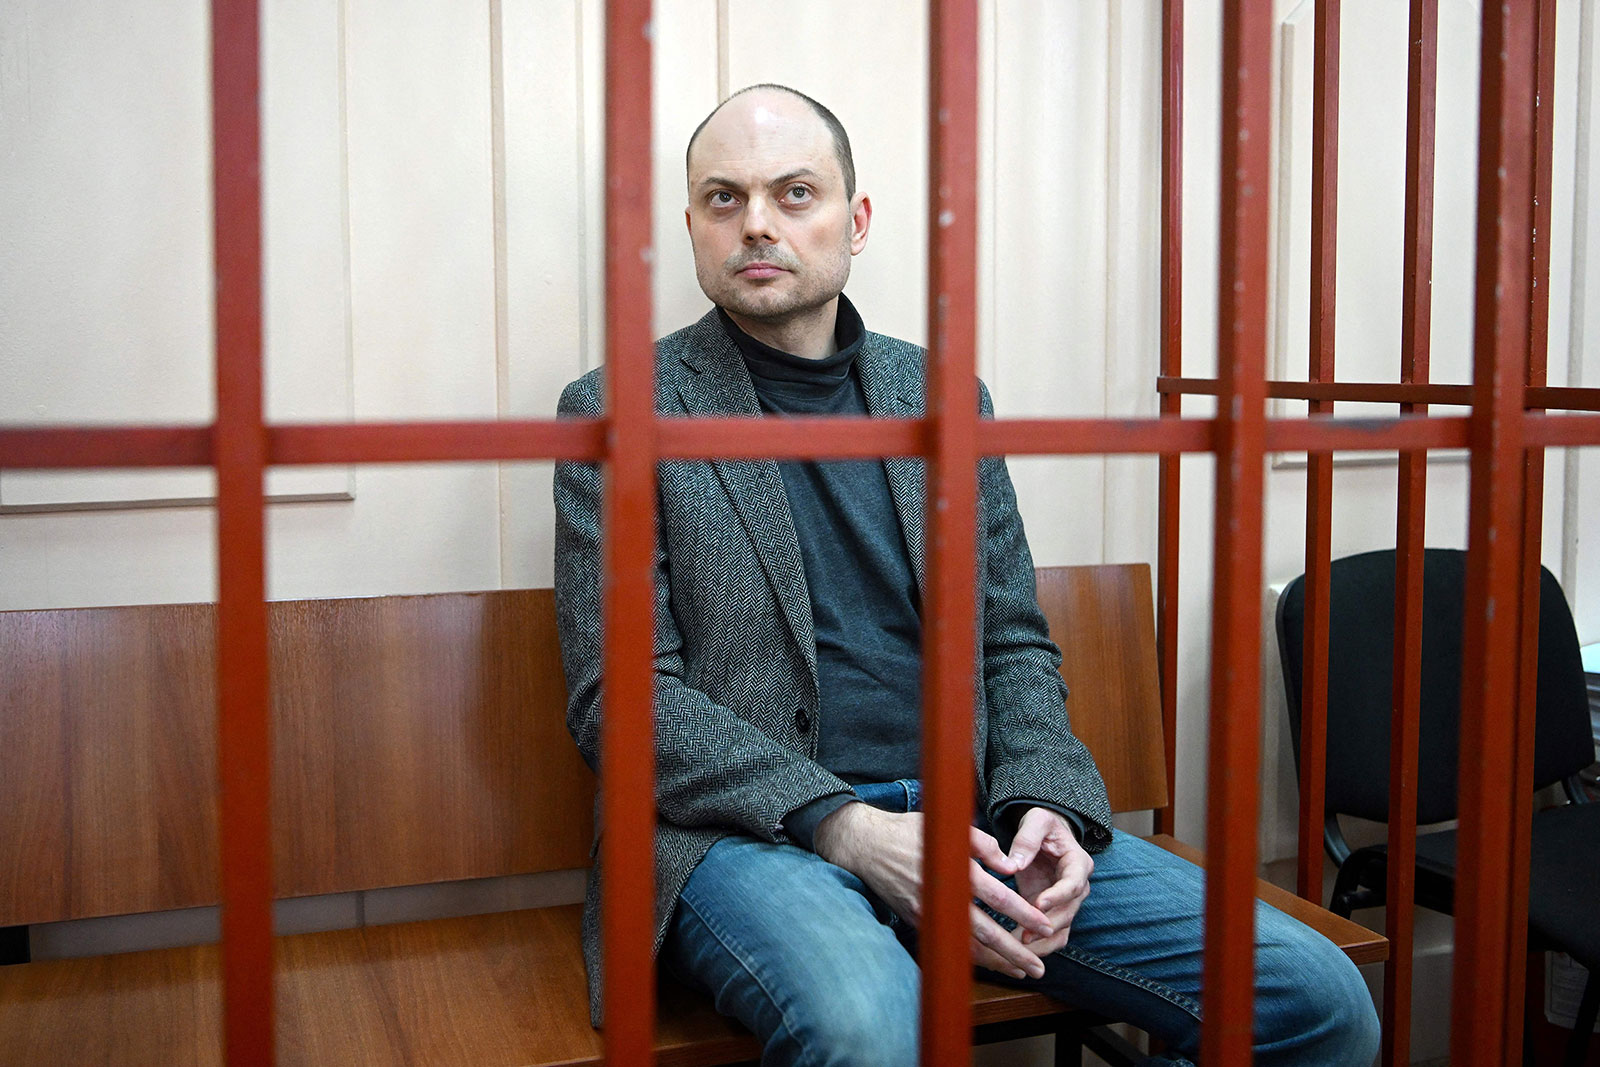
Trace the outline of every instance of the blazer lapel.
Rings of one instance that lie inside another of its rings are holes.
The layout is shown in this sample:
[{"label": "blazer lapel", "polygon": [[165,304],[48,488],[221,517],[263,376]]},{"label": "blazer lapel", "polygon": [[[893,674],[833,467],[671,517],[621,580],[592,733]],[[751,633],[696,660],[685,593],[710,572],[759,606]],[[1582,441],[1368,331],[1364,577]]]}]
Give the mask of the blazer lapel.
[{"label": "blazer lapel", "polygon": [[[757,552],[780,607],[816,682],[817,671],[813,617],[795,527],[777,461],[769,460],[711,460]],[[742,356],[726,334],[714,310],[700,321],[699,346],[679,356],[681,361],[692,373],[680,376],[676,387],[689,416],[761,416],[760,408]]]},{"label": "blazer lapel", "polygon": [[[870,417],[919,418],[924,414],[923,392],[920,382],[911,378],[884,352],[875,335],[869,333],[857,358],[857,366]],[[895,456],[883,460],[893,500],[901,525],[919,594],[925,594],[924,565],[925,533],[925,469],[923,461],[918,457]]]}]

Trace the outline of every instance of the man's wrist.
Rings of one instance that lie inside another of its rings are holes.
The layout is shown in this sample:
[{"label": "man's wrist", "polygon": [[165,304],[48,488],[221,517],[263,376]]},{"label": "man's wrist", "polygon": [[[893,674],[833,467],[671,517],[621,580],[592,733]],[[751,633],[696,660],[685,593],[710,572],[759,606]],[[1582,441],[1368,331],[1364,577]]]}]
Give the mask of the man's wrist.
[{"label": "man's wrist", "polygon": [[813,838],[813,847],[816,854],[829,862],[846,869],[853,869],[855,846],[858,841],[861,819],[870,818],[873,808],[858,800],[850,800],[829,814],[817,824]]}]

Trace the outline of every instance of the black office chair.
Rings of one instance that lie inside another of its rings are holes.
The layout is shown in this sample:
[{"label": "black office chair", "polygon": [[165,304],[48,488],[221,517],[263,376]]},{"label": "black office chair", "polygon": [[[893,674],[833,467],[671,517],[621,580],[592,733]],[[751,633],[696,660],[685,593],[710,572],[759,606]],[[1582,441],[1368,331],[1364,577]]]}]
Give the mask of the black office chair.
[{"label": "black office chair", "polygon": [[[1600,805],[1589,802],[1576,774],[1595,761],[1584,674],[1574,623],[1561,588],[1547,569],[1541,571],[1534,788],[1563,782],[1571,803],[1537,812],[1533,818],[1529,904],[1530,947],[1564,950],[1590,971],[1566,1063],[1581,1064],[1600,1004]],[[1370,552],[1332,561],[1330,582],[1329,679],[1324,841],[1328,853],[1339,866],[1329,910],[1348,917],[1354,908],[1383,905],[1386,886],[1386,845],[1351,850],[1340,829],[1341,814],[1387,823],[1395,600],[1395,551]],[[1465,552],[1429,548],[1425,552],[1417,822],[1419,826],[1456,818]],[[1277,607],[1277,628],[1291,729],[1298,766],[1300,731],[1305,600],[1303,574],[1286,588]],[[1417,835],[1416,904],[1450,914],[1456,873],[1456,833],[1452,828]]]}]

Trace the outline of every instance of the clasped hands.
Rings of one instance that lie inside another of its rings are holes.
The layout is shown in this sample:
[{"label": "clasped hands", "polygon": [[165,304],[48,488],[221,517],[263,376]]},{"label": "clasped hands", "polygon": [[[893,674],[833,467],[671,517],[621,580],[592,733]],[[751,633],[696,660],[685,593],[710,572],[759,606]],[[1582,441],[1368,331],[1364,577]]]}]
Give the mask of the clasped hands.
[{"label": "clasped hands", "polygon": [[[1045,808],[1031,807],[1023,816],[1009,852],[1002,851],[994,837],[975,827],[969,829],[971,886],[972,963],[1017,978],[1043,976],[1043,958],[1066,945],[1070,925],[1088,891],[1093,862],[1062,815]],[[819,856],[858,875],[897,915],[916,926],[920,921],[923,814],[886,812],[860,802],[845,804],[819,824],[814,843]],[[979,906],[979,901],[1016,921],[1016,930],[1009,931]],[[1007,875],[1015,877],[1015,891],[1000,880]]]}]

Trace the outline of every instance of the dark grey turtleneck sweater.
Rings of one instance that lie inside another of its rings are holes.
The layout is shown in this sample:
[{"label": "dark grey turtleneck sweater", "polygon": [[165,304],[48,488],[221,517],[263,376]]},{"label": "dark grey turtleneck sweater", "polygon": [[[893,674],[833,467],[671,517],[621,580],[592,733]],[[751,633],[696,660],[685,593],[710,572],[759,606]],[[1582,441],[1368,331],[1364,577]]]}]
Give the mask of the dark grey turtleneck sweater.
[{"label": "dark grey turtleneck sweater", "polygon": [[[920,766],[921,630],[917,587],[882,460],[782,461],[779,466],[795,526],[813,614],[820,696],[817,761],[851,784],[918,777]],[[776,350],[745,334],[723,311],[719,318],[743,355],[762,409],[774,414],[848,416],[869,414],[854,363],[865,335],[861,317],[845,297],[840,296],[835,336],[838,354],[816,361]],[[851,798],[839,793],[810,803],[785,818],[785,829],[809,848],[817,822]]]}]

